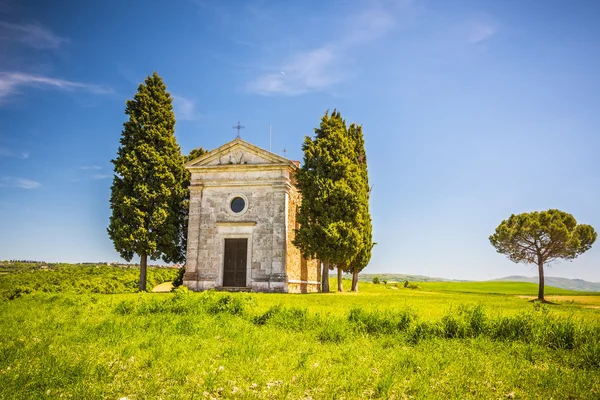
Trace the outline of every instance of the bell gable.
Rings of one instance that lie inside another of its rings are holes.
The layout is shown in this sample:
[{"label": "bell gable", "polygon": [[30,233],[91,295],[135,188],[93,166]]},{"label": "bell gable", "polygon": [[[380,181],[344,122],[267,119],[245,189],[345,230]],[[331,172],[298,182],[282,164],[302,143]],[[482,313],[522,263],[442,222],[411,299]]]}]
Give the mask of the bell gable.
[{"label": "bell gable", "polygon": [[214,167],[222,165],[288,165],[297,168],[297,164],[285,158],[244,141],[237,137],[236,139],[186,163],[185,168],[192,169],[206,167]]}]

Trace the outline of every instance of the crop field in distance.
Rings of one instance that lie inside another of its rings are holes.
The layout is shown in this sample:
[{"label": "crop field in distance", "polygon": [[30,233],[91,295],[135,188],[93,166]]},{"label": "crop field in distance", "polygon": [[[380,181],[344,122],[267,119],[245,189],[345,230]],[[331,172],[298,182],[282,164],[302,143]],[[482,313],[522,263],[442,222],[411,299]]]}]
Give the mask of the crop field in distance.
[{"label": "crop field in distance", "polygon": [[[137,270],[106,267],[64,265],[44,271],[33,268],[5,269],[0,277],[0,399],[106,398],[111,399],[185,398],[294,399],[553,399],[600,399],[600,295],[547,287],[546,294],[555,304],[542,305],[528,301],[538,292],[536,284],[508,282],[419,282],[416,289],[404,288],[402,283],[375,284],[360,282],[360,293],[294,294],[234,293],[213,292],[194,293],[180,287],[171,293],[135,293]],[[159,268],[150,272],[150,287],[173,280],[178,271]],[[351,282],[343,281],[347,291]]]}]

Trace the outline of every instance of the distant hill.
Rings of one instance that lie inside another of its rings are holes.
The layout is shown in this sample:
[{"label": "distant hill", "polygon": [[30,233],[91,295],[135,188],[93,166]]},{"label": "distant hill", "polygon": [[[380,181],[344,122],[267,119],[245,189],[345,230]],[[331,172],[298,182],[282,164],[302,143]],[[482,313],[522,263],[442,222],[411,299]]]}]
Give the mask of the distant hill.
[{"label": "distant hill", "polygon": [[[600,292],[600,282],[591,282],[579,279],[572,279],[557,277],[545,277],[545,285],[560,288],[578,291]],[[495,281],[504,281],[523,282],[538,283],[538,277],[514,276],[514,275],[492,280]]]},{"label": "distant hill", "polygon": [[[381,281],[385,280],[389,282],[403,282],[407,280],[410,282],[457,282],[460,280],[456,280],[434,277],[430,277],[421,275],[401,274],[383,273],[365,274],[359,273],[359,282],[372,282],[373,277],[377,276]],[[343,277],[346,278],[351,279],[351,275],[347,275]]]},{"label": "distant hill", "polygon": [[[377,276],[380,281],[397,282],[403,282],[407,280],[410,282],[470,282],[466,280],[456,280],[434,277],[430,277],[421,275],[401,274],[384,273],[364,274],[360,273],[359,276],[359,282],[372,282],[373,277]],[[592,292],[600,292],[600,282],[591,282],[579,279],[572,279],[557,277],[545,277],[545,285],[568,290]],[[518,276],[514,275],[492,280],[489,282],[500,281],[525,282],[537,284],[539,279],[535,277]],[[351,275],[345,275],[344,278],[351,279]]]}]

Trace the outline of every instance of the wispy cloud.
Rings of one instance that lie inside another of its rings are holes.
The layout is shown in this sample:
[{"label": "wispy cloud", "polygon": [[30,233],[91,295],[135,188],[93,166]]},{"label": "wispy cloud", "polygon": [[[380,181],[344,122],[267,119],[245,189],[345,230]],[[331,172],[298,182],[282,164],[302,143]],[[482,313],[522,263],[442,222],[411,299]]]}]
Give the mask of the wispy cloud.
[{"label": "wispy cloud", "polygon": [[263,75],[258,77],[247,85],[247,89],[252,92],[260,94],[273,94],[296,95],[308,92],[321,90],[341,81],[346,77],[344,70],[340,69],[336,63],[338,56],[333,49],[323,47],[303,53],[295,54],[281,65],[280,71]]},{"label": "wispy cloud", "polygon": [[100,180],[108,178],[112,176],[111,174],[95,174],[90,177],[94,180]]},{"label": "wispy cloud", "polygon": [[41,185],[40,183],[29,179],[14,177],[2,177],[0,180],[0,187],[12,187],[24,189],[34,189],[40,187]]},{"label": "wispy cloud", "polygon": [[0,38],[20,42],[37,49],[55,49],[59,47],[64,43],[70,42],[68,38],[61,37],[55,34],[50,30],[37,23],[23,24],[18,24],[0,21]]},{"label": "wispy cloud", "polygon": [[46,88],[67,91],[82,91],[97,94],[109,94],[115,92],[109,87],[100,85],[77,82],[20,72],[0,72],[0,99],[5,98],[12,94],[17,93],[19,88],[24,87],[34,87],[44,89]]},{"label": "wispy cloud", "polygon": [[489,39],[493,36],[498,32],[498,28],[493,24],[486,22],[477,22],[472,25],[469,30],[467,37],[467,41],[474,44],[482,42]]},{"label": "wispy cloud", "polygon": [[84,170],[100,170],[103,168],[101,167],[96,165],[93,165],[89,166],[82,166],[77,169]]},{"label": "wispy cloud", "polygon": [[4,147],[0,147],[0,156],[3,156],[16,158],[21,159],[25,159],[29,158],[29,153],[25,151],[22,152],[14,151]]},{"label": "wispy cloud", "polygon": [[173,102],[174,106],[175,116],[177,120],[186,120],[190,121],[197,120],[199,116],[196,111],[195,106],[195,102],[188,98],[178,95],[172,94]]},{"label": "wispy cloud", "polygon": [[[341,30],[339,36],[321,46],[309,50],[297,52],[289,55],[279,63],[278,67],[270,72],[259,76],[247,83],[246,88],[249,92],[266,95],[297,95],[314,91],[319,91],[345,80],[353,75],[352,69],[353,53],[358,47],[367,45],[384,36],[396,27],[398,21],[395,17],[394,10],[385,8],[380,4],[376,4],[340,20],[340,25],[348,28]],[[401,3],[400,7],[404,8],[409,5],[409,1]]]}]

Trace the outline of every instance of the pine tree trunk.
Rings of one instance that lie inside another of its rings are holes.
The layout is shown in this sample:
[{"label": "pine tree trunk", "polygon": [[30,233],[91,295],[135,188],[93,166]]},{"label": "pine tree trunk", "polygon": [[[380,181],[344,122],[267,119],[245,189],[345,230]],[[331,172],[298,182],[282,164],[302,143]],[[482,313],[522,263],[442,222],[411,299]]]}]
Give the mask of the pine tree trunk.
[{"label": "pine tree trunk", "polygon": [[542,261],[538,261],[539,282],[538,299],[538,300],[542,301],[546,300],[544,298],[544,276],[543,263]]},{"label": "pine tree trunk", "polygon": [[322,278],[322,285],[321,285],[323,294],[324,293],[328,293],[330,292],[329,285],[329,261],[323,261]]},{"label": "pine tree trunk", "polygon": [[351,291],[353,292],[357,292],[358,294],[358,272],[359,274],[358,268],[354,268],[352,272],[353,273],[352,280],[352,284]]},{"label": "pine tree trunk", "polygon": [[139,290],[142,291],[146,291],[147,269],[147,254],[143,253],[140,256],[140,271]]},{"label": "pine tree trunk", "polygon": [[343,292],[343,273],[342,268],[338,267],[337,270],[337,278],[338,288],[338,292]]}]

